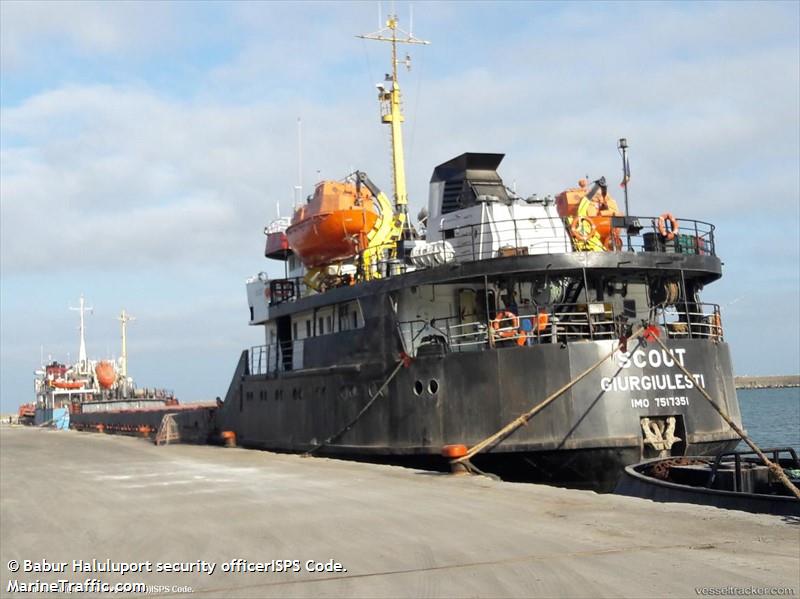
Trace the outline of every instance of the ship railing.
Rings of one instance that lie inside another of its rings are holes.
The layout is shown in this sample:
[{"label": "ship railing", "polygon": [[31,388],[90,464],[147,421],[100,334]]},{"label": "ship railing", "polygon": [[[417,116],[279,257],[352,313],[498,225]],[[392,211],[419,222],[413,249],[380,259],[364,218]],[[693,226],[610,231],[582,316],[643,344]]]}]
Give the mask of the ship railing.
[{"label": "ship railing", "polygon": [[618,338],[623,332],[624,320],[619,317],[610,304],[598,303],[565,303],[556,305],[546,310],[532,305],[519,306],[513,318],[504,317],[497,312],[488,321],[476,314],[435,318],[429,321],[415,320],[400,322],[398,326],[406,352],[413,356],[417,355],[420,347],[433,344],[444,345],[449,352],[481,351],[494,347],[505,347],[568,342],[586,340],[609,340]]},{"label": "ship railing", "polygon": [[660,310],[659,322],[666,331],[669,338],[674,339],[689,339],[694,338],[701,339],[724,340],[724,332],[719,304],[688,302],[680,301],[674,305]]},{"label": "ship railing", "polygon": [[290,341],[254,346],[249,349],[248,361],[249,375],[266,375],[271,376],[280,372],[292,370],[296,365],[297,359],[294,350],[296,345],[302,343],[302,339],[298,341]]},{"label": "ship railing", "polygon": [[678,231],[672,240],[660,235],[657,217],[607,217],[618,219],[611,224],[629,223],[629,227],[613,226],[595,241],[577,239],[569,230],[573,222],[572,218],[551,217],[535,219],[511,219],[466,225],[440,231],[441,237],[453,247],[456,261],[474,261],[507,256],[538,254],[555,254],[573,251],[640,252],[715,256],[715,228],[713,224],[693,219],[676,219]]},{"label": "ship railing", "polygon": [[454,318],[448,319],[447,328],[450,346],[456,351],[473,351],[481,349],[487,344],[489,336],[489,329],[491,328],[484,323],[476,320],[464,322],[459,322]]},{"label": "ship railing", "polygon": [[270,306],[278,305],[285,302],[296,301],[307,294],[307,287],[303,277],[285,277],[287,278],[271,279],[268,287],[269,298],[268,302]]}]

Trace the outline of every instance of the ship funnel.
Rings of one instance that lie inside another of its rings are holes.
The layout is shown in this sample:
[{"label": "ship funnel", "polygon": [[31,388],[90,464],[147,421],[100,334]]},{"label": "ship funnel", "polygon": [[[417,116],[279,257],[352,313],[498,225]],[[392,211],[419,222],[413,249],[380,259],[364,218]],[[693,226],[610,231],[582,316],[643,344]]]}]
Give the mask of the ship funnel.
[{"label": "ship funnel", "polygon": [[430,182],[429,206],[430,222],[434,223],[442,215],[483,202],[501,201],[506,203],[510,201],[507,190],[496,170],[505,154],[481,153],[465,153],[435,167]]}]

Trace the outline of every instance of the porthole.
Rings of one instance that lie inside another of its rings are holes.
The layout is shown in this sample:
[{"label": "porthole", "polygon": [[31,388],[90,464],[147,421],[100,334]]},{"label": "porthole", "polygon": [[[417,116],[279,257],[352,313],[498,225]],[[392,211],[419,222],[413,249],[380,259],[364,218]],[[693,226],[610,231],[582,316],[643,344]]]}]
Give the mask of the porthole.
[{"label": "porthole", "polygon": [[414,393],[418,396],[422,394],[424,389],[424,385],[421,380],[416,380],[413,387]]},{"label": "porthole", "polygon": [[432,378],[429,382],[428,387],[428,391],[431,395],[435,395],[438,392],[439,388],[439,384],[437,380]]}]

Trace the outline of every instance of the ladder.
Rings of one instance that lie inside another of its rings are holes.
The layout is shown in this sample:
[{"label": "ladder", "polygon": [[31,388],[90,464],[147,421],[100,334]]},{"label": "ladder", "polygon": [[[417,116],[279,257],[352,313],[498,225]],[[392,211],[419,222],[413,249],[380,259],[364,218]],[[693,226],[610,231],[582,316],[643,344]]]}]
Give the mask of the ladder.
[{"label": "ladder", "polygon": [[163,445],[167,445],[174,441],[180,441],[180,433],[178,424],[174,418],[175,414],[169,413],[163,416],[155,437],[154,443],[158,446]]}]

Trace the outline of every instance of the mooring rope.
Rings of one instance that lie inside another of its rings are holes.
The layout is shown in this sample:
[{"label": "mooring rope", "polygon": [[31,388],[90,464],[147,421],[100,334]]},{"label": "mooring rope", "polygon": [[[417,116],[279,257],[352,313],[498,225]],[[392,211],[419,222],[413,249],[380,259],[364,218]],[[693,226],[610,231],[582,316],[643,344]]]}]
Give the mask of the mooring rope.
[{"label": "mooring rope", "polygon": [[[590,367],[535,406],[512,421],[493,434],[480,441],[467,450],[466,455],[450,460],[451,464],[461,464],[471,471],[484,474],[469,462],[470,458],[505,438],[521,427],[527,424],[532,417],[563,394],[613,356],[620,346],[612,350]],[[769,469],[787,488],[796,497],[800,500],[800,491],[786,475],[780,465],[773,463],[733,420],[717,405],[706,391],[701,386],[694,386],[708,402],[709,402],[725,421],[758,456]],[[660,338],[656,329],[651,325],[643,326],[629,337],[628,342],[647,332],[646,339],[655,340],[670,356],[677,367],[687,376],[693,379],[692,375],[671,352]]]},{"label": "mooring rope", "polygon": [[[772,462],[735,422],[729,417],[721,407],[717,405],[706,391],[701,387],[696,385],[695,387],[720,415],[726,422],[741,438],[759,457],[768,468],[787,488],[796,497],[800,500],[800,489],[797,488],[786,475],[781,466]],[[672,353],[658,336],[653,336],[659,345],[669,354],[676,366],[688,377],[693,378],[691,374],[683,365]]]},{"label": "mooring rope", "polygon": [[327,445],[351,429],[356,423],[371,406],[397,374],[403,366],[409,366],[410,358],[403,353],[395,368],[389,376],[354,418],[343,428],[335,434],[330,436],[321,443],[304,453],[302,457],[309,457],[321,448]]},{"label": "mooring rope", "polygon": [[[544,400],[503,427],[498,431],[469,448],[465,455],[451,460],[451,463],[461,463],[466,465],[468,470],[475,467],[467,462],[472,457],[487,447],[498,442],[529,422],[531,418],[595,370],[615,354],[620,348],[619,344],[599,360],[576,377],[553,393]],[[642,335],[648,327],[642,327],[628,338],[628,342]]]}]

